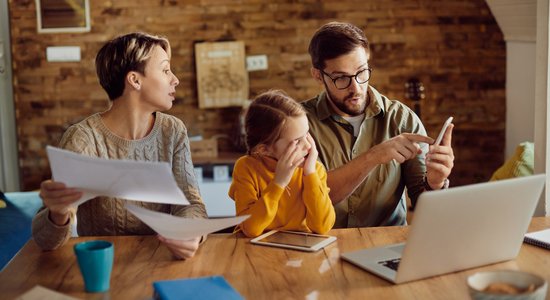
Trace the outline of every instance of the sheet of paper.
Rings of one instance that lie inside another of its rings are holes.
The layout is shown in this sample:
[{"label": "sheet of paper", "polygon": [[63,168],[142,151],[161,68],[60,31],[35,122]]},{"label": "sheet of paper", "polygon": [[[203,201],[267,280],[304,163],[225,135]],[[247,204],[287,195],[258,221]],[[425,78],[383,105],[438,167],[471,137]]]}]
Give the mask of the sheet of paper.
[{"label": "sheet of paper", "polygon": [[78,201],[77,205],[98,196],[106,196],[138,201],[171,204],[185,205],[190,204],[177,184],[168,163],[164,162],[146,162],[126,160],[112,160],[82,155],[66,150],[48,146],[47,152],[54,181],[64,182],[66,186],[84,191],[82,198]]},{"label": "sheet of paper", "polygon": [[74,298],[52,290],[46,288],[39,285],[34,286],[34,287],[18,297],[16,300],[41,300],[45,299],[54,300],[76,300],[79,298]]},{"label": "sheet of paper", "polygon": [[225,228],[239,224],[248,218],[250,215],[229,218],[211,219],[192,219],[179,217],[142,208],[132,204],[126,203],[125,208],[141,220],[159,234],[167,238],[179,240],[184,240],[193,238],[208,234]]}]

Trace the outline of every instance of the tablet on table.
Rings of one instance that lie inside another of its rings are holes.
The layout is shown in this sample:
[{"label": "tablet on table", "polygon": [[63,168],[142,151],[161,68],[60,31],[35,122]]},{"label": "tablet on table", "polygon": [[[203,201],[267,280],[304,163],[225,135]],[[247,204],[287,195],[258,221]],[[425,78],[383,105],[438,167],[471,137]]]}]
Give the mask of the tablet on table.
[{"label": "tablet on table", "polygon": [[336,240],[336,237],[332,236],[303,232],[276,230],[272,230],[251,240],[251,243],[261,245],[286,248],[297,250],[313,252],[323,248]]}]

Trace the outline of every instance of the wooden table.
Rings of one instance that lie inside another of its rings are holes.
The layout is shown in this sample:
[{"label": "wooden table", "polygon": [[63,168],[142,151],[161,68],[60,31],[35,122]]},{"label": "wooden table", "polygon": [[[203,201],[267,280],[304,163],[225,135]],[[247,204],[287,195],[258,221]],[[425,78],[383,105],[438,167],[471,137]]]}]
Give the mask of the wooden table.
[{"label": "wooden table", "polygon": [[[407,233],[407,227],[377,227],[379,228],[341,229],[333,230],[329,233],[338,237],[337,242],[316,253],[311,253],[254,245],[241,235],[220,234],[211,236],[201,247],[194,258],[186,261],[174,261],[170,253],[153,236],[100,237],[115,243],[115,259],[110,291],[104,294],[88,294],[84,292],[83,284],[72,248],[75,243],[85,240],[98,239],[98,237],[74,238],[65,246],[55,251],[42,252],[31,239],[0,275],[0,299],[12,299],[38,284],[78,298],[93,299],[147,299],[152,297],[152,281],[218,275],[223,275],[238,292],[248,299],[468,299],[466,278],[473,273],[484,270],[510,269],[527,271],[539,274],[550,282],[550,250],[524,244],[519,255],[515,260],[399,285],[394,285],[341,260],[339,255],[343,252],[404,241]],[[550,228],[550,217],[533,219],[529,231]]]}]

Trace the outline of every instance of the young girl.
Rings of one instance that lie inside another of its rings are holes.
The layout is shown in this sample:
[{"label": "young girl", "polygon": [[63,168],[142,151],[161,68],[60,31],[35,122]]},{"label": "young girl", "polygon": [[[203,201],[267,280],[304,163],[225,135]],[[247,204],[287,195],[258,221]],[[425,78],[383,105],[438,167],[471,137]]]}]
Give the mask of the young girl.
[{"label": "young girl", "polygon": [[233,181],[228,194],[235,202],[237,215],[250,215],[250,217],[240,225],[240,229],[249,237],[255,237],[267,230],[275,229],[325,233],[331,229],[335,221],[335,213],[329,195],[329,190],[326,183],[327,174],[322,164],[317,161],[318,154],[314,141],[308,132],[309,128],[306,115],[301,105],[280,91],[269,91],[258,96],[252,103],[247,112],[245,124],[248,155],[242,157],[236,162],[233,173]]}]

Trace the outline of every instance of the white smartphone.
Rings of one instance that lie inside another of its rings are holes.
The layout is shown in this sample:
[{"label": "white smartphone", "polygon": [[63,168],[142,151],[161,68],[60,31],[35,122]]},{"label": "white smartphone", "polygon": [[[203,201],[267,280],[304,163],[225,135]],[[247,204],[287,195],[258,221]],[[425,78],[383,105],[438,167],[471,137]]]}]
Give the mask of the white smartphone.
[{"label": "white smartphone", "polygon": [[440,144],[445,133],[448,127],[452,122],[453,121],[453,117],[449,117],[445,122],[438,136],[433,145],[438,145]]},{"label": "white smartphone", "polygon": [[312,252],[317,251],[323,248],[336,240],[336,237],[332,236],[309,233],[304,232],[286,231],[272,230],[251,240],[251,243],[261,245],[286,248],[297,250]]}]

